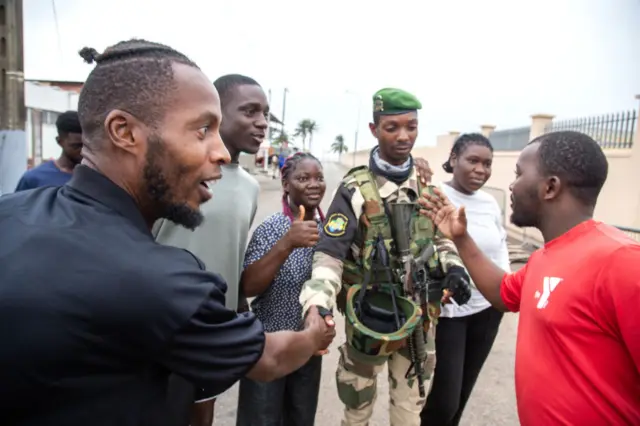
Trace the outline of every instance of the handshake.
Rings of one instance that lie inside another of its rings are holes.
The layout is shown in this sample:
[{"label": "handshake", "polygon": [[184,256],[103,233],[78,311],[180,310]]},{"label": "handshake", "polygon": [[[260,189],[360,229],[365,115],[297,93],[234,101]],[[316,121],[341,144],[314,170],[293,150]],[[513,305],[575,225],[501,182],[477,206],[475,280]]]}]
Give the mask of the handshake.
[{"label": "handshake", "polygon": [[308,333],[315,344],[317,349],[315,355],[324,355],[328,353],[328,347],[336,336],[335,325],[332,314],[326,310],[315,306],[311,306],[306,315],[304,323],[304,329],[303,333]]}]

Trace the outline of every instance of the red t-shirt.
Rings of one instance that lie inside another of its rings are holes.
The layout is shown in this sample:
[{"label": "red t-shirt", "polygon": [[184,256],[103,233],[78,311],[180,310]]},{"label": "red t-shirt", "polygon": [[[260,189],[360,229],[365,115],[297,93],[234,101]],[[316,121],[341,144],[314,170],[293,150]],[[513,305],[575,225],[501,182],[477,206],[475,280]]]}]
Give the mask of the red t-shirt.
[{"label": "red t-shirt", "polygon": [[558,425],[599,426],[640,425],[640,245],[615,228],[590,219],[535,251],[525,266],[516,273],[504,275],[501,288],[501,297],[508,309],[514,312],[520,311],[517,342],[515,376],[519,418],[523,426],[553,426]]}]

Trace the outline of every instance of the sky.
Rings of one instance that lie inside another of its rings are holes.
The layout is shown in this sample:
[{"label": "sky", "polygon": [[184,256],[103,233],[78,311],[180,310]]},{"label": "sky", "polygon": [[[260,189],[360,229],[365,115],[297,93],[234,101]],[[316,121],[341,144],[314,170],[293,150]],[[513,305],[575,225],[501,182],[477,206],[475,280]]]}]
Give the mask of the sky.
[{"label": "sky", "polygon": [[429,0],[322,0],[247,0],[235,2],[228,0],[127,0],[94,1],[68,0],[24,0],[25,72],[27,79],[84,80],[92,69],[76,53],[85,45],[101,51],[112,44],[134,37],[167,44],[193,59],[212,81],[226,73],[239,73],[254,77],[271,96],[272,111],[281,119],[284,87],[287,91],[285,124],[291,131],[302,118],[315,119],[319,128],[312,147],[314,153],[322,156],[340,133],[352,152],[355,130],[359,130],[358,148],[371,147],[376,143],[368,131],[374,91],[384,87],[398,87],[414,93],[421,101],[419,145],[435,144],[436,135],[454,131],[477,131],[482,124],[495,124],[497,130],[530,125],[530,114],[551,113],[560,119],[617,112],[639,107],[634,97],[640,88],[640,0]]}]

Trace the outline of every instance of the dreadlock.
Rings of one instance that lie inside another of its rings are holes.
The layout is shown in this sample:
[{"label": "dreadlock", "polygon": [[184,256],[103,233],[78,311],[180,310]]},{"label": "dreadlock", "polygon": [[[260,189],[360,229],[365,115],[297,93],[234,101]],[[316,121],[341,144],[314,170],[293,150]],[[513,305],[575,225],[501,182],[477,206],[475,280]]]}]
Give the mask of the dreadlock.
[{"label": "dreadlock", "polygon": [[[281,178],[282,182],[286,181],[292,173],[302,161],[309,159],[316,161],[321,166],[321,162],[316,157],[309,153],[305,152],[297,152],[286,159],[282,168],[281,169]],[[283,212],[291,221],[295,220],[288,201],[288,193],[284,192],[282,198]],[[317,212],[321,222],[324,222],[325,217],[319,205],[317,208]]]},{"label": "dreadlock", "polygon": [[94,139],[100,139],[103,135],[104,120],[109,112],[115,109],[126,111],[139,119],[152,128],[156,128],[170,104],[172,91],[176,88],[173,72],[173,64],[178,63],[198,68],[196,64],[184,55],[168,46],[140,39],[132,39],[120,42],[108,48],[101,55],[93,48],[85,47],[79,51],[80,56],[89,64],[96,63],[97,65],[89,75],[81,92],[78,103],[79,119],[86,139],[89,143]]},{"label": "dreadlock", "polygon": [[466,148],[470,145],[478,145],[487,147],[493,153],[493,148],[488,138],[479,133],[468,133],[466,134],[462,134],[455,142],[452,148],[448,160],[441,165],[446,173],[453,173],[453,169],[451,165],[451,161],[454,155],[459,158]]}]

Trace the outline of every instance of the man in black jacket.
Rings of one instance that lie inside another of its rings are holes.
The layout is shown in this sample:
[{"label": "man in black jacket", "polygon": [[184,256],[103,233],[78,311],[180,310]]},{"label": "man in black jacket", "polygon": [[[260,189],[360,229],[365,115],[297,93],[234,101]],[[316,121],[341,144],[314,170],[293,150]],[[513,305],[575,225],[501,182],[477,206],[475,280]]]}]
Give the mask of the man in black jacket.
[{"label": "man in black jacket", "polygon": [[70,182],[61,188],[44,188],[3,196],[0,202],[0,338],[0,418],[3,426],[154,426],[166,415],[167,378],[171,372],[181,376],[214,395],[223,392],[244,376],[267,381],[286,375],[305,364],[316,351],[326,348],[336,333],[317,312],[307,318],[304,331],[265,334],[261,323],[250,313],[238,314],[225,307],[226,283],[216,274],[206,271],[202,262],[186,250],[156,244],[149,229],[158,218],[166,218],[193,230],[203,221],[199,206],[210,198],[209,186],[220,178],[220,166],[230,161],[220,137],[220,104],[218,94],[205,75],[184,55],[166,46],[141,40],[132,40],[114,45],[101,54],[87,47],[80,52],[87,62],[98,62],[82,89],[78,109],[84,137],[83,159]]}]

